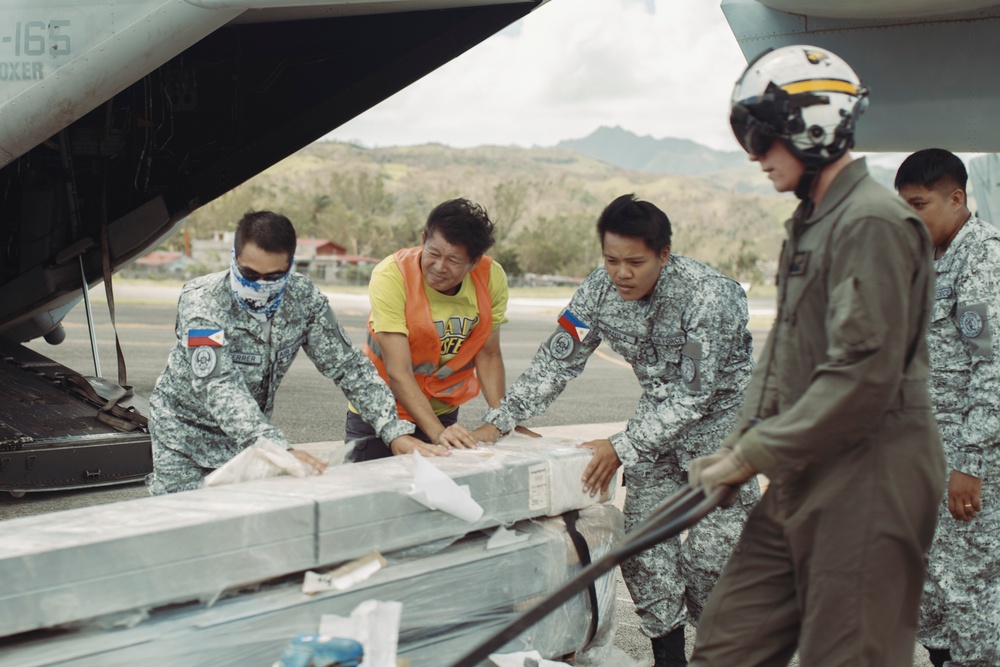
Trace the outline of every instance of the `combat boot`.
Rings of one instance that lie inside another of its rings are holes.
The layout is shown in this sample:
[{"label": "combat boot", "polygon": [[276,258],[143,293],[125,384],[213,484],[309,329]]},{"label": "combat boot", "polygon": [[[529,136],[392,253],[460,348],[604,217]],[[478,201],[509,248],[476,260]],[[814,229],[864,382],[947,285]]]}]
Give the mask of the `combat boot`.
[{"label": "combat boot", "polygon": [[654,667],[683,667],[688,664],[685,651],[685,641],[684,626],[680,625],[665,636],[651,639],[654,661]]}]

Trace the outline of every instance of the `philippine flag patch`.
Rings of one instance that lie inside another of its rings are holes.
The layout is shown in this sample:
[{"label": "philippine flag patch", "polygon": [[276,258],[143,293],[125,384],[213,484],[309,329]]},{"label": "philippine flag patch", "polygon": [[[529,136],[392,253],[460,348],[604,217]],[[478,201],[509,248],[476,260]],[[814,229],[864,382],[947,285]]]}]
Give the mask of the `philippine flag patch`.
[{"label": "philippine flag patch", "polygon": [[187,334],[187,347],[200,347],[204,346],[215,347],[223,347],[225,342],[224,330],[220,329],[190,329]]},{"label": "philippine flag patch", "polygon": [[590,327],[583,322],[569,310],[565,309],[558,318],[558,323],[573,336],[576,341],[583,341],[590,331]]}]

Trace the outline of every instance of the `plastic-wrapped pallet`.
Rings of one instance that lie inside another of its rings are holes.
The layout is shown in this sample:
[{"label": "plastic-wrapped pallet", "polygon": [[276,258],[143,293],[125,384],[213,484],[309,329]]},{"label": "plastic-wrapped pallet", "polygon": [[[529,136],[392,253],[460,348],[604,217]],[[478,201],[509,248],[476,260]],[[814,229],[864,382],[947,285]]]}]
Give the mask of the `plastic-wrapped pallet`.
[{"label": "plastic-wrapped pallet", "polygon": [[[529,536],[523,541],[487,550],[488,531],[473,534],[435,554],[389,557],[387,566],[350,590],[307,595],[301,593],[301,577],[290,577],[221,599],[210,607],[197,603],[147,610],[131,619],[134,625],[111,630],[88,623],[76,629],[38,633],[0,640],[0,651],[11,664],[27,667],[55,664],[79,667],[130,667],[137,664],[184,665],[190,667],[271,665],[294,635],[317,628],[321,614],[347,615],[359,604],[368,599],[395,600],[403,604],[398,654],[411,660],[412,667],[445,667],[580,571],[579,557],[561,518],[520,522],[512,528]],[[588,594],[584,591],[505,647],[502,652],[534,649],[551,659],[583,650],[588,643],[592,613]],[[576,525],[595,560],[607,552],[622,537],[622,515],[613,506],[603,505],[582,510]],[[611,647],[614,628],[615,586],[613,570],[596,582],[598,624],[587,664],[601,664],[600,652]]]},{"label": "plastic-wrapped pallet", "polygon": [[486,512],[473,524],[444,512],[430,510],[409,497],[415,463],[409,456],[333,467],[324,475],[304,478],[282,477],[0,522],[0,637],[133,609],[186,601],[211,599],[227,589],[312,568],[327,567],[378,550],[385,553],[441,541],[448,544],[470,531],[591,506],[595,500],[582,492],[579,481],[591,452],[575,448],[576,440],[508,438],[496,446],[435,459],[432,464],[469,490]]}]

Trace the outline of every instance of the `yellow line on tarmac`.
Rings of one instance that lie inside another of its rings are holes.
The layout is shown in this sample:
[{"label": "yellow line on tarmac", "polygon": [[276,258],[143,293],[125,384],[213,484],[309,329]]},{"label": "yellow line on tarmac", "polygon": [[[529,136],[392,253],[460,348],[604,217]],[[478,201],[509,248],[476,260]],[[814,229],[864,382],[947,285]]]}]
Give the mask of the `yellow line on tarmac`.
[{"label": "yellow line on tarmac", "polygon": [[607,354],[602,352],[600,348],[595,350],[594,354],[607,361],[625,368],[631,369],[632,368],[631,364],[619,359],[613,357]]}]

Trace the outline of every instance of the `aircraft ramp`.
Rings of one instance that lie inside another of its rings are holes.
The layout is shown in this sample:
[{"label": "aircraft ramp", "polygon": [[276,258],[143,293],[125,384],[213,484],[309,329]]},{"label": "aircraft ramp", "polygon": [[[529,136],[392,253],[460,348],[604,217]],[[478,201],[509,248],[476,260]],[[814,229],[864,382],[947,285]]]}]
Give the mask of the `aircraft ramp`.
[{"label": "aircraft ramp", "polygon": [[0,339],[0,477],[0,491],[22,492],[36,490],[68,489],[113,484],[139,480],[152,470],[149,434],[143,429],[124,432],[97,419],[99,408],[72,391],[67,383],[69,376],[79,377],[74,371],[25,347]]}]

